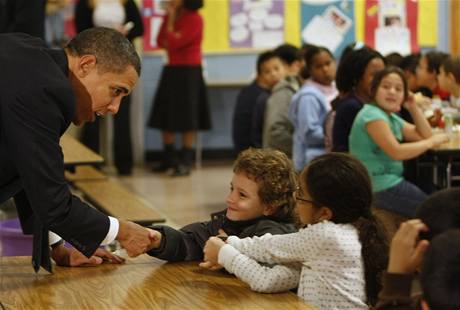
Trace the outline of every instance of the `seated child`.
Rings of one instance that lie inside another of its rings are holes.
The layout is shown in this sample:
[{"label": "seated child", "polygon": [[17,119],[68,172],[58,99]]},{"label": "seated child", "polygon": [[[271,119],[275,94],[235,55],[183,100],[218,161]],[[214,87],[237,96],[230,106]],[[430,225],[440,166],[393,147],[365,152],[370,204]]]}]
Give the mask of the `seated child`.
[{"label": "seated child", "polygon": [[437,78],[440,72],[440,67],[443,62],[448,56],[446,53],[438,51],[430,51],[420,57],[418,65],[416,69],[416,75],[417,83],[419,88],[424,88],[423,93],[429,97],[439,96],[441,100],[447,100],[449,96],[448,92],[440,87]]},{"label": "seated child", "polygon": [[261,101],[265,100],[270,94],[271,88],[285,77],[285,69],[281,59],[274,51],[267,51],[259,55],[257,61],[257,77],[250,85],[243,88],[238,95],[234,112],[232,133],[235,151],[238,153],[250,147],[255,147],[252,138],[252,129],[254,109],[258,100]]},{"label": "seated child", "polygon": [[[298,287],[297,294],[300,298],[320,309],[366,309],[375,302],[380,288],[380,275],[387,265],[387,247],[382,234],[371,214],[372,192],[370,180],[365,167],[356,159],[346,153],[329,153],[312,160],[299,176],[299,187],[295,194],[297,211],[303,228],[296,233],[274,236],[269,234],[259,237],[241,239],[235,236],[228,237],[226,245],[220,238],[211,237],[204,248],[205,262],[200,265],[211,267],[221,265],[228,271],[250,285],[251,289],[261,292],[277,292],[286,291]],[[272,267],[261,266],[258,262],[278,264]]]},{"label": "seated child", "polygon": [[226,199],[227,209],[213,214],[210,221],[193,223],[178,230],[162,225],[156,225],[150,228],[157,232],[157,240],[146,254],[169,261],[182,261],[203,260],[203,248],[209,237],[218,235],[221,229],[227,234],[236,235],[241,237],[260,236],[267,233],[276,234],[283,234],[295,231],[294,220],[294,208],[295,202],[292,196],[296,186],[296,178],[292,165],[286,155],[278,151],[266,149],[249,149],[240,153],[234,164],[232,180],[230,184],[230,191]]},{"label": "seated child", "polygon": [[382,55],[370,47],[365,46],[360,49],[349,52],[341,61],[337,70],[336,80],[338,91],[342,94],[341,98],[337,100],[335,108],[336,112],[332,132],[332,151],[339,152],[349,152],[349,142],[348,138],[355,118],[358,113],[364,105],[372,100],[370,89],[371,82],[375,73],[385,68],[385,61]]},{"label": "seated child", "polygon": [[[410,220],[402,224],[392,241],[388,268],[383,278],[383,286],[376,309],[460,309],[460,287],[457,280],[460,275],[457,268],[460,257],[460,208],[458,204],[460,197],[460,189],[446,189],[430,196],[417,210],[417,219]],[[423,297],[419,294],[411,295],[411,288],[415,272],[421,269],[421,282]]]},{"label": "seated child", "polygon": [[[445,134],[432,135],[430,125],[417,105],[413,96],[409,96],[407,83],[401,69],[394,67],[387,67],[375,75],[371,85],[373,103],[367,104],[362,108],[355,118],[349,138],[350,152],[362,161],[367,168],[371,177],[373,189],[376,201],[376,207],[400,214],[407,217],[413,217],[417,206],[426,198],[426,194],[413,184],[403,179],[403,160],[411,159],[448,140]],[[403,103],[411,114],[415,124],[410,124],[397,115]]]},{"label": "seated child", "polygon": [[297,171],[301,171],[306,164],[314,158],[325,153],[325,138],[323,125],[327,115],[331,108],[330,102],[338,95],[334,80],[336,72],[336,66],[334,58],[331,52],[326,47],[313,47],[306,52],[304,57],[308,72],[310,77],[293,97],[289,109],[289,118],[294,126],[293,141],[293,156],[294,166]]},{"label": "seated child", "polygon": [[450,102],[453,107],[460,110],[460,56],[450,56],[446,59],[445,59],[440,68],[440,72],[438,75],[438,81],[441,88],[447,91],[451,94],[450,98]]},{"label": "seated child", "polygon": [[[452,310],[460,308],[460,287],[458,279],[460,275],[458,264],[460,257],[460,229],[450,229],[436,236],[429,243],[426,239],[420,240],[419,234],[429,228],[417,218],[403,223],[393,239],[390,252],[390,261],[387,272],[384,276],[383,288],[379,295],[379,300],[375,308],[376,310],[389,309],[435,309]],[[420,270],[420,280],[422,293],[411,295],[412,281],[416,270]]]}]

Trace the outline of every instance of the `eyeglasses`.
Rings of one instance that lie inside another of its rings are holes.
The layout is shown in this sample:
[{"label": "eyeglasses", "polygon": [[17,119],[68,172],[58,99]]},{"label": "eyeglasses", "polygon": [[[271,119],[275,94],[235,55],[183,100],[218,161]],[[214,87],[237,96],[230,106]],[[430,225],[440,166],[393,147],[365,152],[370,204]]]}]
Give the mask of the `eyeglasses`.
[{"label": "eyeglasses", "polygon": [[301,197],[299,194],[300,187],[297,187],[295,192],[294,197],[296,201],[300,201],[308,203],[314,204],[316,203],[312,200]]}]

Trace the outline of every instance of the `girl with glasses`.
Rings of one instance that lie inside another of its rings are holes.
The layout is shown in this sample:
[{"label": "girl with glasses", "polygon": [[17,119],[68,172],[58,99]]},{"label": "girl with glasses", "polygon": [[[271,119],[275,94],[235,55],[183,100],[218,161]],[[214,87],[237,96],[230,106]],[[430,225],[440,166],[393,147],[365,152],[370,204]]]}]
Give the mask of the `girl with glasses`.
[{"label": "girl with glasses", "polygon": [[[370,211],[372,200],[371,182],[366,169],[359,161],[347,154],[330,153],[318,157],[302,170],[299,179],[299,188],[295,193],[297,212],[303,227],[296,233],[274,236],[269,234],[259,237],[241,239],[235,236],[229,236],[225,243],[219,238],[210,238],[204,249],[206,265],[220,265],[250,285],[252,290],[269,293],[287,291],[298,287],[297,296],[319,309],[367,309],[376,302],[380,286],[380,276],[387,263],[387,245]],[[269,268],[259,262],[272,264]]]}]

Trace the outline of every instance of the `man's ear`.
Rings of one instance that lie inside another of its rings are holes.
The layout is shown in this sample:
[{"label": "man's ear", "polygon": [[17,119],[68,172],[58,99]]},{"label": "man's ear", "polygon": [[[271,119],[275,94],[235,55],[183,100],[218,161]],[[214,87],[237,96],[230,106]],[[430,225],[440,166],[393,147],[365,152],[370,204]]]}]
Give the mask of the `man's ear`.
[{"label": "man's ear", "polygon": [[81,78],[82,78],[88,75],[92,70],[96,69],[97,60],[95,55],[84,55],[80,57],[79,56],[77,63],[77,76]]},{"label": "man's ear", "polygon": [[329,221],[333,217],[333,213],[331,209],[327,207],[321,206],[319,212],[317,222],[318,220],[318,222],[326,220]]},{"label": "man's ear", "polygon": [[263,212],[263,215],[268,216],[272,215],[277,211],[278,207],[273,205],[265,205]]}]

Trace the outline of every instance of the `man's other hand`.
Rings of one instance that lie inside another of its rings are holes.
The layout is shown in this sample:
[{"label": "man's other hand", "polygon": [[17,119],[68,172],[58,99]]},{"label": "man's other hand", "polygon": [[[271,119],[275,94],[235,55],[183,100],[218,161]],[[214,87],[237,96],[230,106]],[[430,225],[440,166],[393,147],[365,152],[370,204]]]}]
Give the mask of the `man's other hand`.
[{"label": "man's other hand", "polygon": [[55,261],[57,265],[62,266],[76,267],[81,266],[90,266],[99,265],[106,261],[117,264],[123,263],[124,259],[118,256],[113,254],[106,250],[99,247],[92,256],[88,258],[84,255],[74,248],[67,248],[62,244],[52,249],[51,254],[51,258]]}]

